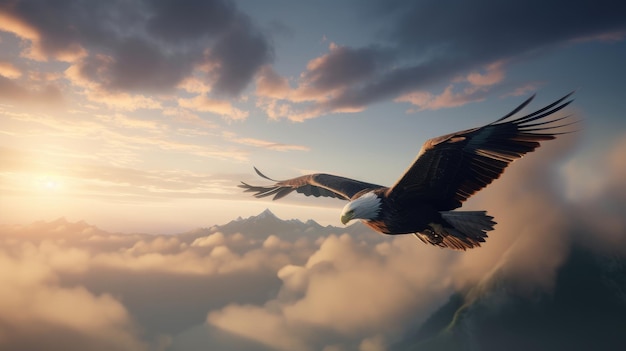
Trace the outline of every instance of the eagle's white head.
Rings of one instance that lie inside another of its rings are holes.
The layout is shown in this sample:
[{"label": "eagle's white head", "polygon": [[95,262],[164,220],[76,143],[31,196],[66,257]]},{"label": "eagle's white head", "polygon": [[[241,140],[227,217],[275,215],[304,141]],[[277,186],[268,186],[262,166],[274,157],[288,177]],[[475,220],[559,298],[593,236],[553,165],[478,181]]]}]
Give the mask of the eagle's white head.
[{"label": "eagle's white head", "polygon": [[379,213],[381,208],[381,200],[379,196],[373,192],[369,192],[350,202],[343,208],[341,215],[341,222],[345,224],[354,219],[361,219],[368,220],[375,219]]}]

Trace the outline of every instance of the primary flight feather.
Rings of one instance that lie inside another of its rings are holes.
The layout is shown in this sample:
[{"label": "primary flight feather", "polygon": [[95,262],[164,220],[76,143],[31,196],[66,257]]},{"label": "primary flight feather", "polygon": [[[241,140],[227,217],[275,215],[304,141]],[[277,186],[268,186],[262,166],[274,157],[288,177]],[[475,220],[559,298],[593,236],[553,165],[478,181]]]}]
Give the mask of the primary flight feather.
[{"label": "primary flight feather", "polygon": [[359,219],[376,231],[385,234],[413,234],[425,243],[461,250],[480,246],[496,223],[485,211],[453,211],[461,206],[464,201],[499,177],[510,163],[539,147],[541,141],[550,140],[564,133],[561,128],[576,123],[567,121],[570,116],[554,118],[553,114],[570,104],[570,94],[526,116],[514,117],[533,100],[533,95],[512,111],[501,118],[487,125],[434,138],[425,142],[413,163],[393,186],[388,187],[323,173],[311,174],[280,181],[269,178],[255,168],[257,175],[276,183],[266,186],[254,186],[243,182],[239,186],[259,198],[273,195],[274,200],[279,199],[294,191],[309,196],[333,197],[349,201],[341,212],[341,221],[345,224],[354,219]]}]

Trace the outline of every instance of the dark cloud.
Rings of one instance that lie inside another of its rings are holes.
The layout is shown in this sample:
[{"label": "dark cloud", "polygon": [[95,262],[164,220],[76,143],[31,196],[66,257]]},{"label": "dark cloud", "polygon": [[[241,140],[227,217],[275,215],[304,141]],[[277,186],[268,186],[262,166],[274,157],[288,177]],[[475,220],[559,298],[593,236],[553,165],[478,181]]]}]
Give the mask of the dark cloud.
[{"label": "dark cloud", "polygon": [[[174,272],[148,272],[144,271],[132,272],[123,267],[113,268],[104,267],[92,269],[87,277],[81,274],[62,274],[61,283],[69,285],[82,285],[96,294],[110,293],[114,296],[122,296],[125,305],[138,324],[142,326],[150,338],[155,337],[161,334],[178,334],[195,325],[202,325],[206,319],[207,312],[224,306],[230,303],[239,303],[262,304],[270,293],[280,287],[280,281],[272,271],[263,269],[253,271],[211,275]],[[145,254],[156,254],[152,249]],[[176,254],[176,252],[166,252],[162,254]]]},{"label": "dark cloud", "polygon": [[626,28],[626,18],[623,14],[626,9],[625,5],[606,0],[594,2],[585,2],[553,1],[549,3],[535,0],[511,3],[504,3],[493,0],[485,0],[469,3],[457,0],[415,2],[410,5],[397,4],[403,9],[395,25],[390,28],[390,35],[399,43],[402,50],[421,56],[430,51],[436,57],[440,55],[461,59],[465,57],[469,59],[490,59],[495,55],[513,55],[533,49],[567,40],[588,36],[592,36]]},{"label": "dark cloud", "polygon": [[147,20],[147,30],[156,37],[175,43],[181,41],[192,41],[208,36],[212,36],[224,32],[235,19],[238,14],[237,10],[234,4],[228,1],[218,0],[207,1],[203,0],[195,0],[182,2],[174,0],[157,0],[147,2],[147,6],[155,13]]},{"label": "dark cloud", "polygon": [[317,89],[324,90],[330,90],[361,82],[366,79],[373,77],[381,67],[388,55],[380,48],[375,47],[361,48],[352,48],[348,47],[332,46],[329,54],[312,61],[309,65],[309,69],[304,75],[304,79],[307,84]]},{"label": "dark cloud", "polygon": [[158,46],[139,38],[129,38],[119,43],[115,50],[115,58],[108,70],[111,79],[106,86],[111,89],[120,89],[126,91],[143,91],[160,90],[166,87],[173,87],[192,72],[194,59],[183,54],[176,54],[170,55],[160,50]]},{"label": "dark cloud", "polygon": [[66,51],[74,49],[77,45],[86,46],[92,46],[99,49],[110,49],[120,37],[134,28],[134,23],[144,20],[143,9],[138,1],[119,1],[115,0],[103,3],[80,0],[69,0],[52,3],[38,0],[18,0],[6,2],[0,6],[1,11],[22,22],[36,31],[39,37],[38,41],[39,47],[44,55],[53,57]]},{"label": "dark cloud", "polygon": [[252,25],[246,16],[237,16],[238,20],[232,23],[229,29],[218,41],[211,51],[209,57],[218,64],[219,68],[216,73],[217,78],[214,86],[218,92],[224,93],[228,95],[235,95],[243,90],[259,69],[266,63],[272,59],[273,53],[266,40],[260,33],[254,33]]},{"label": "dark cloud", "polygon": [[433,83],[445,80],[471,69],[554,47],[578,39],[589,38],[613,32],[626,30],[626,4],[613,1],[585,2],[553,1],[549,3],[534,0],[514,3],[505,3],[493,0],[470,2],[451,0],[448,1],[388,2],[374,6],[376,19],[368,18],[385,28],[383,39],[385,44],[395,48],[395,61],[392,67],[388,67],[385,73],[363,84],[354,85],[344,93],[324,104],[330,110],[348,107],[361,107],[373,102],[395,97],[410,90],[423,88]]},{"label": "dark cloud", "polygon": [[[58,59],[80,63],[82,78],[95,83],[108,90],[161,92],[171,90],[200,65],[211,67],[212,71],[205,79],[216,79],[214,91],[232,96],[240,93],[263,64],[267,64],[272,59],[270,43],[264,34],[231,1],[225,0],[175,2],[158,0],[97,2],[71,0],[54,3],[33,0],[12,1],[0,6],[0,11],[24,25],[10,31],[31,41],[30,56],[39,59]],[[25,27],[31,28],[27,32],[23,32]]]},{"label": "dark cloud", "polygon": [[[31,325],[16,327],[13,323],[0,320],[0,327],[5,335],[10,335],[10,337],[0,340],[0,348],[7,350],[42,350],[57,351],[80,350],[107,351],[148,351],[147,345],[130,338],[127,340],[115,340],[120,335],[114,335],[109,339],[104,335],[94,337],[94,333],[99,333],[99,330],[84,331],[52,322],[45,321],[31,322]],[[92,318],[98,318],[99,316],[93,314]]]},{"label": "dark cloud", "polygon": [[331,110],[345,108],[359,108],[365,106],[370,103],[393,97],[408,91],[451,78],[464,69],[469,69],[474,64],[466,63],[456,63],[453,61],[443,60],[431,61],[415,66],[398,68],[387,72],[378,78],[347,90],[333,99],[325,103],[325,108]]}]

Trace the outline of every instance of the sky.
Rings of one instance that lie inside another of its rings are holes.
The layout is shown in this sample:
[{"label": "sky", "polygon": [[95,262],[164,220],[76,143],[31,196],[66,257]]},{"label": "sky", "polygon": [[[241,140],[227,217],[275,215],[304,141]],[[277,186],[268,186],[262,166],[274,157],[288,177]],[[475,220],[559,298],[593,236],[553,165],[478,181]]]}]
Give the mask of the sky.
[{"label": "sky", "polygon": [[[505,293],[532,298],[553,291],[560,270],[574,249],[584,249],[610,266],[603,280],[611,288],[610,273],[621,269],[626,255],[626,93],[626,5],[616,1],[390,1],[130,1],[0,1],[0,282],[0,349],[176,351],[211,350],[395,351],[393,345],[411,334],[456,292],[471,291],[492,312],[502,307],[503,299],[482,295],[506,277]],[[353,227],[320,229],[310,222],[298,233],[277,229],[291,218],[338,225],[341,201],[290,196],[279,201],[256,199],[236,188],[239,182],[264,183],[253,171],[253,165],[277,180],[320,171],[385,185],[394,183],[428,138],[492,122],[535,93],[529,112],[572,92],[575,101],[562,112],[581,120],[579,132],[559,137],[511,165],[501,178],[463,204],[465,209],[486,210],[498,223],[483,246],[463,253],[425,245],[410,236],[383,236]],[[280,218],[263,227],[253,218],[225,226],[213,226],[260,213],[267,207]]]},{"label": "sky", "polygon": [[[283,179],[313,172],[325,172],[390,186],[413,160],[423,142],[434,136],[488,123],[507,113],[534,92],[538,95],[528,109],[538,108],[574,90],[575,101],[567,110],[583,120],[583,127],[570,144],[570,151],[556,161],[565,196],[574,201],[596,194],[607,174],[602,160],[626,137],[626,102],[623,85],[626,80],[626,8],[616,1],[577,2],[423,1],[314,1],[117,1],[97,2],[72,0],[57,2],[13,0],[0,3],[0,224],[21,224],[64,217],[72,221],[84,220],[105,230],[127,232],[176,233],[256,214],[269,207],[282,218],[314,219],[323,224],[338,224],[341,201],[290,197],[279,202],[254,199],[236,187],[239,181],[263,183],[252,170],[254,165],[273,178]],[[528,157],[542,157],[542,148]]]}]

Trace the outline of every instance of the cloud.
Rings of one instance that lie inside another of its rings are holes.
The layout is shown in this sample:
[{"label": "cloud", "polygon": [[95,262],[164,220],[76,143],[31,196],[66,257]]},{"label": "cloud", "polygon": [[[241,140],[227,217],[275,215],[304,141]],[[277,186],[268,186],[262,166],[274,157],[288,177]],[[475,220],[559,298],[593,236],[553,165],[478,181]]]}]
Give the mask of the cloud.
[{"label": "cloud", "polygon": [[173,236],[157,236],[142,234],[111,234],[90,226],[83,222],[73,223],[60,219],[53,222],[40,222],[27,226],[0,225],[0,260],[3,264],[0,275],[7,284],[1,288],[0,321],[4,330],[12,330],[16,333],[0,334],[1,347],[31,345],[25,335],[36,335],[42,339],[32,338],[31,343],[48,342],[49,348],[74,350],[83,346],[92,349],[141,350],[160,342],[171,340],[176,334],[204,323],[208,311],[233,303],[260,303],[264,297],[278,288],[275,273],[283,265],[300,263],[299,255],[313,249],[313,241],[304,242],[297,237],[290,241],[277,239],[259,240],[230,231],[227,235],[204,230]]},{"label": "cloud", "polygon": [[[79,139],[87,138],[91,141],[97,140],[98,144],[90,145],[90,154],[81,154],[62,145],[55,145],[46,149],[37,149],[36,155],[49,155],[55,150],[66,150],[53,154],[55,158],[68,158],[81,160],[98,158],[106,161],[111,165],[128,167],[137,162],[142,152],[157,149],[164,152],[193,157],[240,161],[247,160],[247,152],[238,148],[215,144],[207,144],[205,136],[213,125],[192,115],[175,115],[183,122],[196,127],[195,131],[183,130],[184,135],[194,134],[185,141],[180,141],[176,132],[180,124],[174,126],[166,121],[157,121],[114,112],[100,114],[90,111],[75,111],[71,114],[61,116],[44,113],[19,113],[0,107],[0,112],[12,120],[24,125],[30,125],[35,128],[15,129],[12,133],[21,137],[39,141],[41,131],[45,132],[47,137],[62,139],[72,138]],[[166,114],[177,113],[175,109],[165,111]]]},{"label": "cloud", "polygon": [[291,89],[288,79],[282,77],[276,72],[275,72],[271,66],[267,65],[262,68],[257,75],[256,86],[256,94],[261,97],[276,99],[286,99],[290,93]]},{"label": "cloud", "polygon": [[[417,111],[428,110],[435,110],[443,108],[459,107],[468,103],[480,101],[484,99],[485,95],[484,91],[473,88],[465,88],[462,92],[456,93],[453,92],[453,86],[449,86],[439,95],[433,95],[432,93],[425,91],[412,92],[397,98],[393,101],[400,102],[408,102],[418,107]],[[411,109],[406,112],[415,112],[415,110]]]},{"label": "cloud", "polygon": [[13,79],[19,78],[22,74],[21,70],[20,70],[12,64],[10,62],[6,62],[0,61],[0,76],[2,76],[6,78]]},{"label": "cloud", "polygon": [[291,144],[287,144],[264,140],[253,138],[240,137],[234,133],[224,132],[223,134],[226,140],[239,144],[272,150],[279,151],[310,151],[309,147],[301,145]]},{"label": "cloud", "polygon": [[[56,60],[70,62],[77,71],[69,77],[86,81],[91,85],[71,81],[87,90],[96,90],[101,94],[167,93],[174,91],[179,84],[196,73],[202,73],[202,67],[213,68],[203,77],[213,88],[214,93],[229,96],[239,95],[259,69],[272,60],[272,48],[266,36],[229,0],[191,1],[181,7],[174,1],[144,1],[136,2],[114,1],[95,5],[80,1],[70,1],[55,5],[26,0],[9,2],[0,7],[1,24],[0,30],[12,33],[26,42],[22,55],[34,60],[45,61]],[[51,21],[52,16],[58,20]]]},{"label": "cloud", "polygon": [[466,78],[456,79],[461,81],[465,80],[473,86],[482,87],[487,86],[491,86],[499,83],[504,80],[505,75],[502,69],[504,62],[495,62],[485,67],[484,72],[472,72],[465,77]]},{"label": "cloud", "polygon": [[165,89],[171,89],[179,84],[185,77],[190,75],[193,69],[193,59],[181,54],[168,54],[162,51],[157,45],[138,38],[128,38],[121,41],[116,48],[110,60],[97,60],[91,63],[87,58],[81,73],[92,81],[99,81],[103,88],[109,91],[114,91],[118,90],[131,92],[140,91],[149,93],[161,91]]},{"label": "cloud", "polygon": [[224,100],[213,99],[203,95],[199,95],[193,98],[182,98],[178,99],[179,106],[195,111],[208,112],[219,115],[229,120],[243,120],[247,118],[249,114],[247,111],[240,110],[232,105],[230,101]]},{"label": "cloud", "polygon": [[375,47],[367,48],[352,48],[331,43],[329,47],[329,53],[311,60],[307,65],[306,70],[301,76],[299,89],[294,94],[294,101],[316,100],[326,95],[332,96],[334,92],[342,91],[348,87],[361,83],[371,78],[380,70],[383,63],[385,63],[387,56],[383,50]]},{"label": "cloud", "polygon": [[489,282],[489,278],[494,274],[503,274],[512,280],[519,283],[520,290],[550,289],[556,270],[566,257],[572,241],[570,219],[573,209],[569,203],[564,202],[557,186],[560,171],[555,166],[556,161],[566,157],[577,138],[570,136],[543,145],[536,153],[542,155],[533,155],[515,163],[505,173],[502,178],[477,195],[471,207],[485,209],[498,221],[495,232],[490,233],[488,241],[490,245],[463,256],[454,272],[456,284],[460,287],[471,285],[477,282]]},{"label": "cloud", "polygon": [[[29,41],[31,43],[22,54],[26,57],[35,60],[42,61],[46,60],[47,56],[51,55],[56,59],[62,61],[71,61],[83,56],[85,51],[76,43],[66,43],[50,51],[52,45],[41,32],[41,28],[39,28],[28,20],[20,16],[15,16],[14,12],[19,5],[12,3],[3,5],[0,9],[0,17],[1,21],[0,30],[12,33],[19,37]],[[35,11],[34,16],[39,16]],[[26,5],[27,8],[31,6]],[[55,33],[49,33],[54,35]]]},{"label": "cloud", "polygon": [[[382,45],[367,45],[358,47],[331,45],[328,53],[311,60],[302,74],[297,86],[287,94],[285,84],[275,85],[273,90],[266,85],[258,89],[262,98],[270,97],[278,101],[262,102],[270,115],[299,121],[330,113],[361,111],[370,104],[390,99],[413,103],[420,109],[434,109],[460,105],[482,99],[488,88],[502,82],[506,65],[560,45],[572,45],[584,38],[588,40],[622,40],[626,22],[619,14],[626,10],[623,5],[608,1],[596,4],[559,1],[547,5],[537,1],[516,3],[512,6],[504,6],[497,1],[487,0],[469,4],[462,1],[452,0],[440,2],[432,1],[411,2],[371,2],[363,7],[364,21],[370,26],[377,25],[380,29]],[[439,84],[452,83],[439,97],[426,92]],[[454,87],[459,76],[470,86],[465,88]],[[475,71],[477,67],[484,67],[485,73]],[[593,20],[589,20],[589,13],[595,14]]]},{"label": "cloud", "polygon": [[154,12],[153,16],[148,19],[146,26],[149,32],[161,39],[173,43],[181,41],[187,41],[200,40],[204,37],[211,36],[221,33],[230,25],[238,14],[237,9],[233,3],[226,1],[191,1],[188,6],[179,6],[178,2],[169,0],[170,1],[150,2],[147,4]]},{"label": "cloud", "polygon": [[540,87],[546,83],[543,82],[531,82],[517,88],[512,91],[503,95],[506,97],[507,96],[519,96],[528,95],[532,93],[532,92],[536,92],[539,88]]},{"label": "cloud", "polygon": [[[430,305],[439,296],[447,296],[450,280],[435,282],[439,269],[417,270],[408,263],[419,254],[424,260],[430,260],[431,265],[445,270],[446,252],[421,250],[416,241],[409,237],[371,246],[345,235],[326,237],[316,252],[311,255],[305,264],[286,266],[277,273],[284,284],[276,298],[267,302],[263,306],[241,305],[231,305],[209,314],[208,323],[214,326],[259,342],[269,347],[284,350],[295,349],[318,350],[330,347],[353,349],[361,343],[370,344],[372,340],[364,340],[374,337],[382,344],[385,340],[384,336],[392,336],[417,315],[427,315],[436,304]],[[254,326],[260,324],[266,326],[262,330]],[[257,323],[243,323],[251,318]],[[422,284],[427,281],[432,284]]]},{"label": "cloud", "polygon": [[[56,85],[48,84],[35,88],[25,87],[20,84],[15,80],[3,75],[0,75],[0,100],[7,101],[13,103],[17,102],[21,103],[28,102],[30,107],[35,106],[58,107],[63,105],[64,99],[59,88]],[[12,73],[8,73],[10,77]]]},{"label": "cloud", "polygon": [[[189,92],[198,96],[180,98],[189,110],[219,114],[230,120],[246,118],[248,112],[224,103],[227,99],[240,96],[252,81],[256,82],[256,105],[271,118],[301,121],[332,113],[351,113],[362,111],[372,103],[388,100],[413,103],[416,110],[444,108],[481,100],[491,89],[503,81],[506,65],[559,45],[577,45],[583,41],[623,41],[626,24],[620,15],[623,5],[612,2],[594,4],[555,2],[548,5],[535,1],[506,6],[491,0],[480,1],[473,6],[454,0],[439,2],[425,1],[414,3],[370,1],[360,5],[359,17],[362,24],[378,28],[375,40],[359,46],[330,43],[326,52],[312,58],[297,77],[284,77],[271,66],[275,56],[269,30],[264,30],[230,0],[192,1],[182,8],[174,1],[112,1],[95,5],[76,0],[53,5],[32,0],[19,0],[0,5],[0,30],[14,35],[23,42],[18,47],[22,58],[40,61],[41,72],[22,74],[22,82],[3,81],[0,96],[22,102],[40,99],[45,102],[58,101],[61,95],[72,97],[76,94],[113,109],[134,110],[171,108],[167,99],[176,93]],[[58,69],[59,60],[70,65],[63,74],[70,84],[42,85],[32,77],[51,73],[42,71]],[[6,65],[0,69],[5,78],[16,79],[19,72]],[[430,91],[441,84],[447,87],[439,95]],[[531,18],[534,26],[527,26]]]},{"label": "cloud", "polygon": [[[356,112],[362,110],[361,106],[355,108],[346,106],[332,110],[324,108],[321,104],[340,95],[347,89],[352,86],[361,84],[373,78],[388,61],[390,55],[376,47],[357,49],[330,43],[328,53],[309,61],[304,72],[299,77],[297,87],[292,88],[286,78],[280,76],[269,66],[265,66],[259,73],[256,80],[258,101],[257,106],[265,110],[269,117],[274,119],[285,118],[299,122],[330,112]],[[304,106],[300,103],[309,104]]]},{"label": "cloud", "polygon": [[248,18],[240,15],[238,21],[234,22],[224,36],[219,39],[209,54],[209,59],[216,62],[218,69],[216,73],[215,89],[220,93],[232,96],[240,93],[247,85],[261,67],[272,59],[272,51],[264,37],[259,33],[253,32],[253,28]]},{"label": "cloud", "polygon": [[208,318],[208,322],[215,325],[219,328],[256,341],[271,348],[282,350],[309,350],[310,348],[297,336],[289,333],[289,326],[286,321],[281,315],[269,312],[262,308],[251,305],[245,305],[243,306],[227,306],[219,313],[210,314]]},{"label": "cloud", "polygon": [[[444,92],[439,95],[434,95],[428,91],[422,90],[414,91],[394,99],[395,102],[408,102],[416,106],[418,111],[425,110],[435,110],[443,108],[458,107],[473,102],[482,101],[486,96],[488,91],[491,87],[500,83],[504,80],[505,76],[503,69],[504,62],[496,62],[486,66],[482,72],[476,71],[470,73],[464,77],[458,77],[453,80],[453,84],[449,85],[445,88]],[[464,86],[461,92],[455,93],[454,91],[459,85]],[[412,108],[409,112],[413,112]]]},{"label": "cloud", "polygon": [[[82,93],[89,101],[103,104],[108,107],[130,111],[141,109],[157,109],[162,108],[161,102],[156,99],[140,93],[132,93],[120,91],[110,91],[103,87],[96,81],[94,81],[94,75],[98,75],[102,80],[109,80],[105,70],[98,67],[90,67],[90,62],[82,61],[73,64],[64,71],[64,76],[71,81],[73,85],[82,89]],[[105,62],[110,61],[110,57],[101,55],[97,55],[89,60]]]},{"label": "cloud", "polygon": [[[609,252],[617,248],[624,248],[626,244],[625,228],[626,223],[623,203],[626,201],[626,191],[623,180],[626,175],[626,165],[621,154],[626,151],[626,135],[623,134],[610,143],[608,150],[603,148],[597,150],[586,158],[575,159],[568,163],[564,173],[566,188],[567,198],[576,204],[575,222],[577,227],[577,239],[595,249]],[[592,229],[595,233],[593,237],[584,234]]]},{"label": "cloud", "polygon": [[4,242],[0,255],[1,268],[0,275],[5,283],[0,288],[0,323],[4,332],[0,334],[0,347],[4,349],[39,349],[43,348],[51,350],[76,349],[109,350],[147,350],[147,345],[139,339],[138,328],[123,305],[109,294],[94,294],[82,287],[63,287],[58,284],[58,275],[54,268],[61,269],[66,266],[63,261],[77,263],[70,249],[63,253],[55,251],[60,248],[46,240],[35,244],[25,242]]}]

